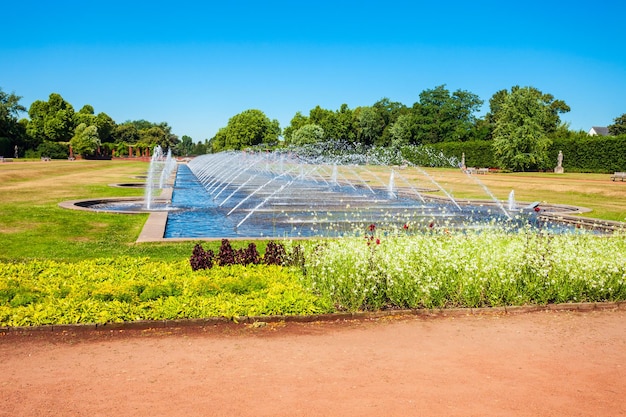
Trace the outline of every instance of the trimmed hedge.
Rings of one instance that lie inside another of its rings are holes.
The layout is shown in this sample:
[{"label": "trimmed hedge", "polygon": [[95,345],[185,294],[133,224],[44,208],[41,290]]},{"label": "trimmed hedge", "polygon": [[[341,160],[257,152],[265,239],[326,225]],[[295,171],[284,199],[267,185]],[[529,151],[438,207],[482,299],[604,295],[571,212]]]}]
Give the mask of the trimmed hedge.
[{"label": "trimmed hedge", "polygon": [[[570,138],[562,138],[554,139],[548,151],[548,160],[553,162],[553,166],[557,165],[558,152],[563,151],[563,166],[566,171],[573,172],[608,173],[619,171],[626,171],[626,135],[618,136],[586,136]],[[449,157],[453,156],[460,159],[465,152],[466,166],[483,167],[497,167],[491,141],[469,141],[467,142],[445,142],[429,145]]]},{"label": "trimmed hedge", "polygon": [[465,165],[469,167],[497,167],[497,163],[495,162],[494,153],[492,147],[492,141],[484,141],[453,142],[444,142],[428,145],[442,152],[447,156],[453,156],[461,160],[463,153],[465,153]]},{"label": "trimmed hedge", "polygon": [[555,167],[559,150],[563,152],[563,166],[566,171],[575,172],[611,173],[618,171],[626,171],[626,135],[619,136],[593,136],[570,139],[555,139],[549,151],[549,159],[555,161]]}]

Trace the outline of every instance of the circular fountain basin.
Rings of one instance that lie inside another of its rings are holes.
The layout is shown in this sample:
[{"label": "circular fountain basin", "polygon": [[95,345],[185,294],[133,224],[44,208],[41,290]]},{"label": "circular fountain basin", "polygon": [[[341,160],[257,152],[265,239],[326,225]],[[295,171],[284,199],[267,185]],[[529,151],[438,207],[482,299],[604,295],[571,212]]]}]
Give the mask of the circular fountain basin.
[{"label": "circular fountain basin", "polygon": [[121,188],[142,188],[142,189],[146,187],[146,182],[142,183],[136,182],[138,183],[119,183],[109,184],[110,187]]},{"label": "circular fountain basin", "polygon": [[138,214],[165,211],[172,211],[177,209],[171,206],[170,201],[157,201],[153,202],[150,209],[146,208],[145,199],[133,197],[125,198],[120,197],[118,198],[106,198],[68,201],[60,203],[59,206],[70,209],[100,212],[105,212],[127,214]]}]

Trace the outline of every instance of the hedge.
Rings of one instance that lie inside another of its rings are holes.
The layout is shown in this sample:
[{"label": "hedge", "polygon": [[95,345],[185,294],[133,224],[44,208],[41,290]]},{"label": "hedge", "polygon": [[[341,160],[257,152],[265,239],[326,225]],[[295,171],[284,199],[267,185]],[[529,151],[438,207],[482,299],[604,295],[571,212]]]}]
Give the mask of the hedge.
[{"label": "hedge", "polygon": [[[618,171],[626,171],[626,135],[618,136],[594,136],[554,139],[548,151],[548,158],[556,167],[559,150],[563,152],[563,166],[566,172],[612,173]],[[498,167],[494,157],[491,141],[470,141],[466,142],[445,142],[429,145],[449,157],[454,156],[460,160],[464,152],[466,166],[481,167]]]}]

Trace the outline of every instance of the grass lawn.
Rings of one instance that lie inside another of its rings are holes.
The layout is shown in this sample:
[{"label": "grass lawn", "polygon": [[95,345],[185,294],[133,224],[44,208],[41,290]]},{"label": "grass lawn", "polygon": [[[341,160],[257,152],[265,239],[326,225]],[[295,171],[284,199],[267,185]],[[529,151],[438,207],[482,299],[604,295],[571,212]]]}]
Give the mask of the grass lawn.
[{"label": "grass lawn", "polygon": [[[148,215],[134,215],[93,213],[63,209],[58,206],[60,201],[88,198],[127,196],[142,196],[143,189],[110,187],[111,183],[142,182],[137,177],[146,174],[148,163],[139,161],[79,161],[23,162],[16,161],[0,164],[0,237],[1,241],[0,260],[51,259],[65,261],[124,256],[146,257],[165,261],[187,259],[195,242],[173,243],[135,243]],[[496,173],[469,177],[454,169],[427,169],[430,175],[457,198],[489,198],[481,185],[487,187],[497,199],[506,201],[512,189],[518,201],[543,201],[555,204],[568,204],[586,207],[593,210],[586,216],[610,220],[626,221],[626,182],[612,182],[608,174]],[[396,180],[401,187],[403,178],[424,181],[420,173],[409,168],[397,171]],[[217,250],[220,242],[204,244],[206,248]],[[245,246],[244,241],[234,246]]]}]

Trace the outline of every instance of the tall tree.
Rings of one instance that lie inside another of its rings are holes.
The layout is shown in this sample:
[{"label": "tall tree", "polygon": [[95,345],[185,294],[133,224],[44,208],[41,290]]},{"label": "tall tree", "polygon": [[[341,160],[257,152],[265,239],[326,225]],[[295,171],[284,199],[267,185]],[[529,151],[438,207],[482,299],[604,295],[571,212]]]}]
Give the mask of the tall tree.
[{"label": "tall tree", "polygon": [[415,134],[417,143],[436,143],[446,141],[464,141],[469,139],[476,119],[474,114],[479,111],[483,103],[477,95],[463,90],[458,90],[451,94],[445,87],[445,84],[430,90],[424,90],[420,95],[420,101],[413,105],[415,116],[416,130]]},{"label": "tall tree", "polygon": [[76,127],[74,135],[70,141],[70,145],[71,145],[74,153],[78,155],[89,155],[94,153],[100,145],[100,142],[96,126],[92,125],[88,126],[84,123],[82,123]]},{"label": "tall tree", "polygon": [[176,150],[176,154],[183,156],[189,156],[193,151],[194,146],[193,141],[191,137],[187,135],[183,135],[181,139],[180,143],[177,144],[175,150]]},{"label": "tall tree", "polygon": [[555,99],[553,95],[545,93],[534,87],[524,87],[514,86],[509,93],[507,90],[501,90],[495,93],[490,100],[490,110],[485,119],[495,125],[503,110],[503,105],[509,96],[521,89],[526,90],[524,94],[528,96],[532,96],[539,103],[543,110],[542,112],[536,115],[535,121],[541,125],[547,135],[557,130],[561,122],[559,115],[570,111],[570,108],[564,101]]},{"label": "tall tree", "polygon": [[28,134],[40,142],[46,141],[61,142],[67,142],[73,137],[75,124],[74,119],[74,110],[71,104],[66,101],[58,93],[51,93],[47,102],[39,100],[32,103],[28,111],[30,119],[27,129]]},{"label": "tall tree", "polygon": [[113,131],[114,143],[134,144],[138,141],[140,137],[137,129],[134,124],[129,123],[125,123],[116,126]]},{"label": "tall tree", "polygon": [[324,138],[324,132],[323,128],[316,124],[311,123],[303,126],[294,132],[291,143],[295,145],[299,145],[312,144],[322,141]]},{"label": "tall tree", "polygon": [[377,143],[381,137],[385,126],[383,117],[374,107],[361,107],[356,110],[355,114],[357,118],[357,137],[358,141],[365,145],[371,146]]},{"label": "tall tree", "polygon": [[344,102],[334,114],[334,121],[332,129],[325,134],[333,139],[349,142],[354,142],[356,139],[356,130],[354,126],[355,121],[354,118],[354,112]]},{"label": "tall tree", "polygon": [[115,141],[114,131],[115,133],[116,123],[110,116],[103,112],[101,112],[96,115],[95,120],[95,125],[98,129],[98,133],[101,143],[111,143]]},{"label": "tall tree", "polygon": [[13,137],[15,133],[14,130],[18,122],[20,113],[25,112],[26,108],[19,103],[22,97],[15,95],[15,93],[8,94],[2,91],[0,87],[0,137],[5,137],[9,138]]},{"label": "tall tree", "polygon": [[622,135],[626,134],[626,113],[614,119],[614,123],[608,126],[608,130],[611,135]]},{"label": "tall tree", "polygon": [[548,148],[552,141],[547,137],[546,126],[550,124],[551,108],[537,93],[536,89],[527,87],[523,88],[516,88],[500,102],[493,135],[493,146],[495,156],[502,168],[518,171],[525,171],[541,169],[547,167]]},{"label": "tall tree", "polygon": [[18,120],[20,113],[25,112],[26,108],[19,103],[21,97],[14,94],[16,93],[7,94],[0,89],[0,155],[13,155],[15,146],[22,147],[25,135],[25,130],[23,126]]},{"label": "tall tree", "polygon": [[280,132],[279,124],[277,120],[270,120],[262,111],[255,109],[248,109],[230,118],[228,123],[224,130],[220,130],[214,139],[214,150],[237,149],[244,149],[248,147],[264,144],[272,145],[277,143]]},{"label": "tall tree", "polygon": [[408,145],[414,142],[414,136],[413,132],[414,126],[413,116],[408,114],[404,114],[399,116],[395,122],[390,126],[389,130],[391,141],[391,146],[398,148]]},{"label": "tall tree", "polygon": [[293,133],[299,129],[303,126],[310,123],[310,119],[306,116],[304,116],[299,110],[290,121],[290,125],[283,130],[283,135],[286,143],[291,143]]}]

